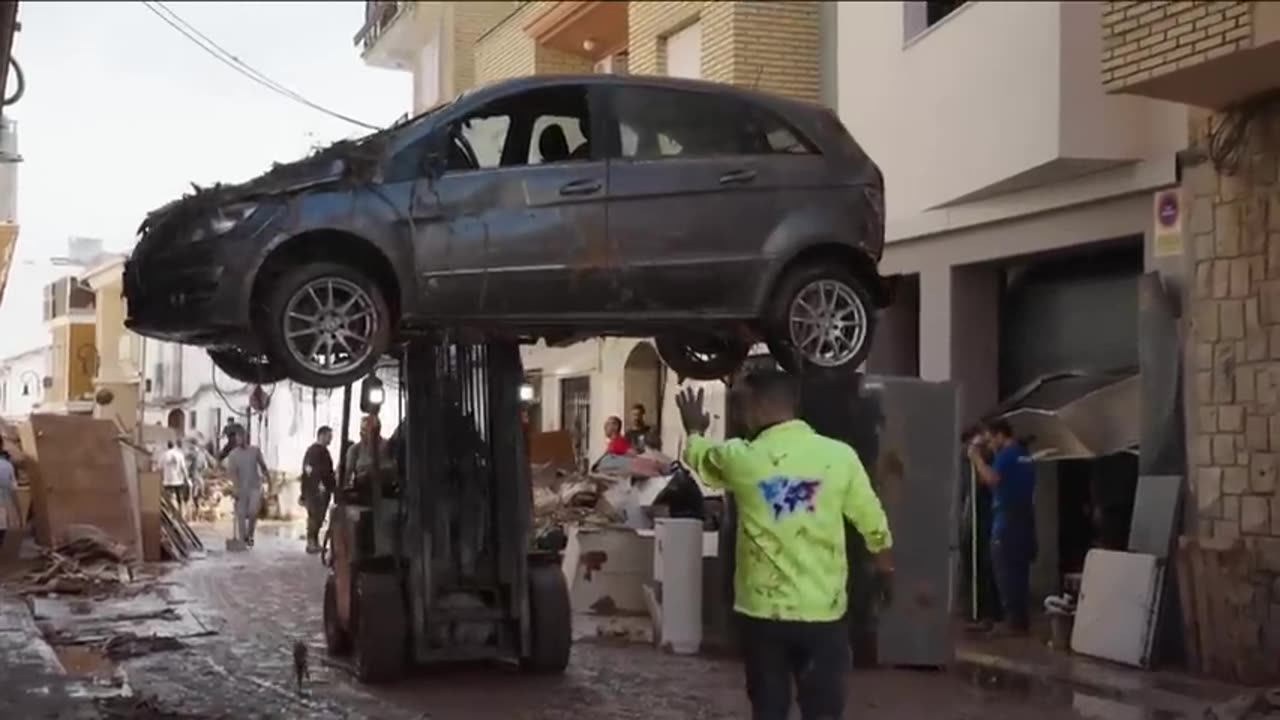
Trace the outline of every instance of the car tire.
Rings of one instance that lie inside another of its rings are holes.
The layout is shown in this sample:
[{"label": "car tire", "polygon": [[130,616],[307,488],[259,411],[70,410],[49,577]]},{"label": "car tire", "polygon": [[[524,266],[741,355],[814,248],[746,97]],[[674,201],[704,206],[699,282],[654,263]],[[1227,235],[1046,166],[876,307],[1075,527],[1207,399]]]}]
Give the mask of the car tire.
[{"label": "car tire", "polygon": [[362,572],[356,578],[352,610],[353,630],[353,664],[357,678],[362,682],[371,684],[391,682],[403,676],[407,663],[407,627],[404,600],[398,580],[393,574]]},{"label": "car tire", "polygon": [[747,343],[734,339],[708,337],[696,340],[674,336],[659,336],[654,340],[657,350],[662,360],[679,378],[705,381],[718,380],[732,376],[742,364],[751,349]]},{"label": "car tire", "polygon": [[572,614],[568,585],[559,563],[530,564],[528,573],[528,604],[530,636],[530,647],[520,657],[520,667],[527,672],[538,674],[559,674],[564,672],[569,662],[572,643]]},{"label": "car tire", "polygon": [[[870,354],[876,321],[875,308],[865,287],[849,269],[830,263],[802,265],[787,273],[779,284],[770,302],[766,322],[766,342],[774,358],[783,369],[791,373],[852,371],[860,367]],[[848,322],[849,332],[835,338],[821,339],[816,347],[806,346],[802,334],[807,323],[815,333],[821,329],[813,326],[822,322],[822,316],[808,321],[804,307],[812,307],[807,301],[826,296],[834,306],[838,317],[854,319]]]},{"label": "car tire", "polygon": [[[266,325],[261,332],[273,361],[278,363],[288,378],[303,385],[318,388],[338,388],[359,381],[371,371],[390,346],[393,322],[385,293],[379,285],[363,272],[342,264],[318,262],[288,270],[276,280],[267,304]],[[346,358],[332,357],[333,364],[327,366],[301,347],[308,341],[313,347],[337,350],[339,342],[345,342],[352,351]],[[314,333],[301,333],[310,328]]]},{"label": "car tire", "polygon": [[284,379],[286,374],[281,366],[264,356],[254,356],[237,349],[211,349],[207,351],[214,365],[224,374],[236,381],[251,384],[272,384]]},{"label": "car tire", "polygon": [[337,609],[337,597],[336,578],[331,572],[326,578],[324,589],[323,604],[323,626],[326,648],[329,655],[335,657],[345,657],[351,653],[351,638],[346,629],[341,624]]}]

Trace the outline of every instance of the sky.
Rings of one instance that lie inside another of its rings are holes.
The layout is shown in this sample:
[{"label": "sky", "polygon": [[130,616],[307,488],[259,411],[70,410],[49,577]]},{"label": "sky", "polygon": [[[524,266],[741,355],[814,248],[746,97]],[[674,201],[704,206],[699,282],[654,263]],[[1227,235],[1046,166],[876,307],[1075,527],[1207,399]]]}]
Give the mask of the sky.
[{"label": "sky", "polygon": [[[26,94],[4,114],[18,123],[19,151],[24,160],[18,167],[18,246],[0,309],[0,359],[50,342],[41,318],[43,286],[69,272],[50,263],[48,258],[65,255],[69,236],[99,237],[108,251],[127,252],[145,214],[188,191],[191,185],[245,180],[267,170],[272,162],[303,157],[312,145],[368,132],[263,88],[212,57],[137,2],[28,2],[21,3],[13,52],[26,77]],[[375,125],[388,125],[412,108],[412,82],[410,74],[365,66],[352,39],[363,23],[364,2],[294,2],[262,3],[177,1],[165,4],[189,23],[256,70],[320,105]]]}]

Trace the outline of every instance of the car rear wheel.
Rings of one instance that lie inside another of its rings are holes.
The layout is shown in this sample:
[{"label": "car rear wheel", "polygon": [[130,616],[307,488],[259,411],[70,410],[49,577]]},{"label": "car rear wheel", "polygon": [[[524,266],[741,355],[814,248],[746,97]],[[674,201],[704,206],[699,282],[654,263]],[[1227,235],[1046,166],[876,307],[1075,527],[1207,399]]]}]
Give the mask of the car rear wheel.
[{"label": "car rear wheel", "polygon": [[310,387],[331,388],[348,385],[368,374],[389,348],[393,321],[384,292],[370,277],[351,267],[333,263],[313,263],[286,272],[276,282],[268,304],[268,325],[264,335],[273,356],[290,379]]},{"label": "car rear wheel", "polygon": [[870,353],[875,321],[872,302],[863,286],[850,271],[837,265],[824,263],[798,267],[784,278],[770,303],[768,345],[778,364],[791,373],[811,369],[826,371],[857,369]]},{"label": "car rear wheel", "polygon": [[655,337],[655,344],[663,362],[682,379],[707,380],[718,380],[731,376],[741,365],[751,349],[747,343],[734,339],[709,336],[698,338],[691,338],[671,335]]},{"label": "car rear wheel", "polygon": [[286,375],[282,367],[264,356],[256,356],[237,349],[209,349],[208,354],[215,366],[227,376],[239,382],[257,384],[271,384],[284,379]]}]

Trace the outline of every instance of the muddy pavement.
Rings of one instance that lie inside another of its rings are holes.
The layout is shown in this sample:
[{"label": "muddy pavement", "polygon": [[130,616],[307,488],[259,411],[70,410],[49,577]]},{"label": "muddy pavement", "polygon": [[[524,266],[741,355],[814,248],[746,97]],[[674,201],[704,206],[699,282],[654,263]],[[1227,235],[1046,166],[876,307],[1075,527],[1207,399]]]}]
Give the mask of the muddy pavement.
[{"label": "muddy pavement", "polygon": [[[575,644],[570,670],[561,678],[530,678],[510,667],[490,664],[427,669],[391,687],[368,688],[353,682],[343,669],[326,664],[321,626],[321,593],[324,570],[316,556],[307,556],[295,530],[262,529],[256,548],[246,553],[214,552],[175,571],[167,579],[201,619],[217,628],[215,635],[187,640],[181,648],[121,661],[136,698],[105,709],[105,717],[270,718],[335,718],[512,720],[559,719],[724,719],[749,717],[739,666],[731,660],[673,657],[643,646],[596,643]],[[860,671],[851,675],[847,717],[876,719],[926,717],[941,720],[1021,718],[1048,720],[1088,717],[1149,718],[1154,716],[1102,698],[1087,698],[1080,714],[1081,696],[1065,688],[960,669],[952,672]],[[299,695],[294,687],[292,647],[298,639],[311,646],[311,681]],[[206,547],[221,548],[221,540],[210,536]],[[129,712],[128,701],[139,705],[136,713]]]}]

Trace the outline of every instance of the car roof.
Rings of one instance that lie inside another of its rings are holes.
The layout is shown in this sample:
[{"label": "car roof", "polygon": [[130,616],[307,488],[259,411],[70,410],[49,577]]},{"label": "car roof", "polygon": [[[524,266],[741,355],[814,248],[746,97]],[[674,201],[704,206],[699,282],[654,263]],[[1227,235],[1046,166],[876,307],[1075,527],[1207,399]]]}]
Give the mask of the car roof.
[{"label": "car roof", "polygon": [[477,88],[466,95],[472,98],[489,99],[527,90],[573,84],[617,87],[656,88],[711,93],[757,103],[785,111],[814,111],[823,107],[815,103],[806,102],[730,84],[691,79],[652,75],[622,75],[598,73],[594,74],[568,74],[527,76],[502,80]]}]

